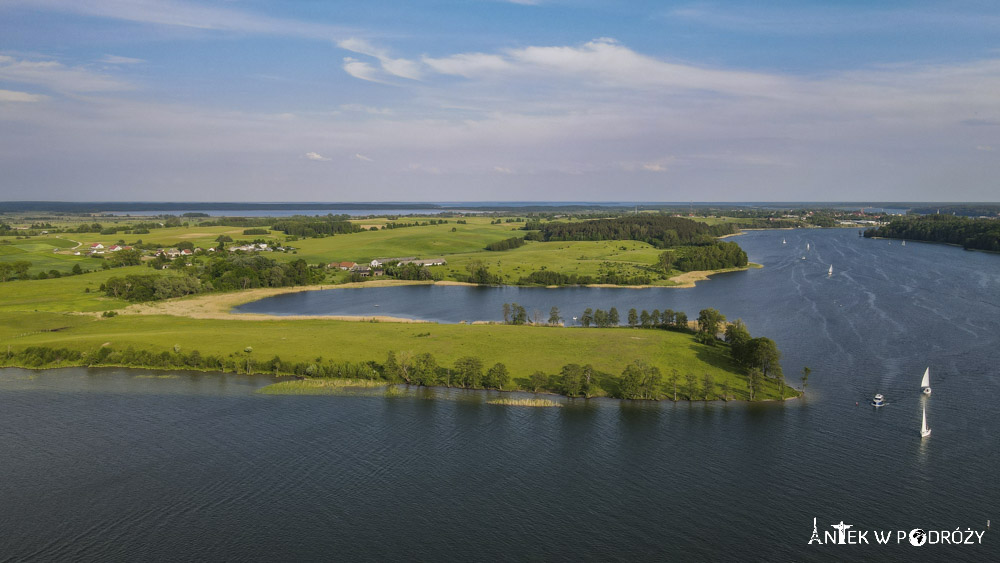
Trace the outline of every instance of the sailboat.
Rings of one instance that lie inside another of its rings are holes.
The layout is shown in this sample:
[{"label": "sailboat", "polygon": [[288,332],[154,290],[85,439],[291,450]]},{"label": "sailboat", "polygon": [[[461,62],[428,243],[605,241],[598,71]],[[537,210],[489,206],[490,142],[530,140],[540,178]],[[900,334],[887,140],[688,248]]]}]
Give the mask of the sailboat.
[{"label": "sailboat", "polygon": [[807,242],[806,249],[807,251],[810,250],[810,243]]},{"label": "sailboat", "polygon": [[786,241],[783,237],[782,244],[786,244]]},{"label": "sailboat", "polygon": [[828,271],[828,275],[832,276],[833,272],[833,267],[831,264]]},{"label": "sailboat", "polygon": [[927,426],[926,413],[926,407],[924,407],[923,410],[922,424],[920,433],[922,438],[928,437],[931,433],[931,429]]},{"label": "sailboat", "polygon": [[900,243],[902,244],[900,245],[905,246],[906,241],[905,240]]},{"label": "sailboat", "polygon": [[922,390],[923,394],[927,395],[931,395],[931,388],[929,382],[929,367],[927,367],[923,375],[921,383]]}]

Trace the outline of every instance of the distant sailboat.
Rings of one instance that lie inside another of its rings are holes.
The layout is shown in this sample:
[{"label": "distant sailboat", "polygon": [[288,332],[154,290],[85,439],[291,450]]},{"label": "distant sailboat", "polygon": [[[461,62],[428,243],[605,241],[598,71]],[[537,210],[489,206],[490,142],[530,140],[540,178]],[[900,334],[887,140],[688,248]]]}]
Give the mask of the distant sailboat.
[{"label": "distant sailboat", "polygon": [[929,367],[927,367],[923,375],[921,383],[922,390],[923,394],[927,395],[931,395],[931,388],[929,382]]},{"label": "distant sailboat", "polygon": [[906,242],[905,240],[900,243],[902,244],[900,245],[905,246]]},{"label": "distant sailboat", "polygon": [[828,275],[831,275],[832,277],[833,271],[833,267],[831,264],[828,271]]},{"label": "distant sailboat", "polygon": [[810,243],[807,242],[806,249],[807,251],[810,250]]},{"label": "distant sailboat", "polygon": [[926,407],[924,407],[923,411],[921,431],[920,432],[922,438],[928,437],[931,433],[931,429],[927,426],[926,413]]},{"label": "distant sailboat", "polygon": [[787,244],[785,239],[783,237],[782,244]]}]

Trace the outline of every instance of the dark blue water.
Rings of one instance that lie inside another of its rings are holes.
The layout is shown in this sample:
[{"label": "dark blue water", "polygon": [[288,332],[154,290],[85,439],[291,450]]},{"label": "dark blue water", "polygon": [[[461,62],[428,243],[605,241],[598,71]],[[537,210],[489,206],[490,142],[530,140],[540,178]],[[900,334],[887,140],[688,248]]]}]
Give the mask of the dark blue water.
[{"label": "dark blue water", "polygon": [[[521,409],[485,404],[486,394],[431,390],[395,397],[277,397],[252,394],[269,379],[184,373],[173,379],[136,378],[143,372],[68,370],[40,372],[0,370],[0,559],[318,559],[857,560],[998,560],[1000,550],[990,530],[980,545],[807,545],[815,517],[822,533],[841,520],[859,530],[983,530],[1000,505],[997,351],[1000,347],[1000,257],[937,245],[861,240],[854,231],[753,232],[737,239],[763,269],[715,277],[693,289],[634,290],[417,287],[315,292],[332,303],[322,312],[355,313],[377,302],[381,313],[449,320],[497,318],[505,300],[544,310],[557,304],[565,315],[588,306],[696,311],[710,305],[779,342],[790,377],[804,365],[814,368],[806,400],[764,405],[569,401],[563,409]],[[925,366],[931,365],[933,397],[921,398],[918,383]],[[875,390],[885,394],[890,404],[878,411],[863,405]],[[917,433],[924,404],[934,435],[922,441]]]}]

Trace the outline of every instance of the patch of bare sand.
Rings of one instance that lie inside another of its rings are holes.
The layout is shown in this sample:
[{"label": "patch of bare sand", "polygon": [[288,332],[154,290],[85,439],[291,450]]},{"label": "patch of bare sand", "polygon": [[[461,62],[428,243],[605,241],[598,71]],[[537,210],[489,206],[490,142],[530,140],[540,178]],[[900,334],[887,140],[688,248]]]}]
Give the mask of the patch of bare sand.
[{"label": "patch of bare sand", "polygon": [[179,316],[200,319],[232,319],[253,321],[266,320],[300,320],[315,319],[415,323],[426,321],[379,315],[369,316],[329,315],[277,315],[255,314],[235,314],[231,310],[238,305],[277,295],[326,289],[347,289],[369,287],[382,287],[400,285],[411,285],[425,283],[402,280],[376,280],[369,282],[334,285],[321,285],[275,288],[261,288],[232,293],[208,294],[149,303],[134,304],[121,311],[124,314]]}]

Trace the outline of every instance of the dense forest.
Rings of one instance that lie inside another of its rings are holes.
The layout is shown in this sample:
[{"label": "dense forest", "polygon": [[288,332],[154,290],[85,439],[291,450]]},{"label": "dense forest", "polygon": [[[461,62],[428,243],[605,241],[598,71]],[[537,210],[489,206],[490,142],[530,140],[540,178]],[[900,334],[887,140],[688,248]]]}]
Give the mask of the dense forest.
[{"label": "dense forest", "polygon": [[674,268],[682,272],[722,269],[748,266],[748,257],[739,245],[733,242],[715,242],[714,244],[702,246],[696,246],[685,249],[685,253],[672,264]]},{"label": "dense forest", "polygon": [[333,220],[326,220],[319,218],[294,218],[286,220],[278,221],[273,224],[272,229],[290,235],[302,237],[314,237],[320,235],[330,235],[360,232],[362,228],[358,225],[349,221]]},{"label": "dense forest", "polygon": [[990,219],[976,219],[958,216],[936,214],[917,217],[904,217],[892,220],[889,224],[864,231],[864,237],[879,237],[905,239],[933,242],[940,242],[960,245],[967,249],[1000,251],[1000,220]]},{"label": "dense forest", "polygon": [[710,225],[684,218],[664,215],[645,214],[570,223],[556,222],[541,224],[530,222],[526,224],[525,229],[532,227],[539,229],[541,241],[578,241],[631,240],[642,241],[659,248],[666,248],[679,245],[704,244],[711,244],[716,237],[736,233],[737,226],[729,224]]}]

